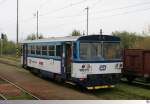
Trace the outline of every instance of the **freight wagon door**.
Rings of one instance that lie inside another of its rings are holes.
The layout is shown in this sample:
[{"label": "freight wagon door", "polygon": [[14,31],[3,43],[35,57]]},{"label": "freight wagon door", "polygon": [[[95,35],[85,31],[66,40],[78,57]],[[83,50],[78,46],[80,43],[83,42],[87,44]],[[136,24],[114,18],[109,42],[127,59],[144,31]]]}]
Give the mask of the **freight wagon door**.
[{"label": "freight wagon door", "polygon": [[150,78],[150,51],[146,51],[148,52],[144,52],[144,77],[146,78]]},{"label": "freight wagon door", "polygon": [[127,50],[126,49],[125,54],[124,58],[125,56],[124,64],[125,70],[129,73],[127,74],[131,74],[131,73],[139,76],[140,75],[141,76],[143,72],[143,58],[142,51],[136,50]]}]

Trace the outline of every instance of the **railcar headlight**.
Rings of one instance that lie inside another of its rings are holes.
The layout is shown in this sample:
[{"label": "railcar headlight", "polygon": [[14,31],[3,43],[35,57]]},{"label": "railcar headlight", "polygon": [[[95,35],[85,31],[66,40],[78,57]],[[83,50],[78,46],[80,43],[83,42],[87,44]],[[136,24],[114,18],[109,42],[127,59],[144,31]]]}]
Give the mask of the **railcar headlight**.
[{"label": "railcar headlight", "polygon": [[87,69],[90,69],[91,67],[90,63],[89,65],[88,63],[86,66]]},{"label": "railcar headlight", "polygon": [[85,68],[85,65],[82,65],[82,68]]},{"label": "railcar headlight", "polygon": [[115,67],[117,70],[119,68],[119,64],[116,64]]},{"label": "railcar headlight", "polygon": [[123,64],[116,64],[115,67],[117,69],[123,68]]},{"label": "railcar headlight", "polygon": [[123,64],[120,64],[120,68],[123,68]]}]

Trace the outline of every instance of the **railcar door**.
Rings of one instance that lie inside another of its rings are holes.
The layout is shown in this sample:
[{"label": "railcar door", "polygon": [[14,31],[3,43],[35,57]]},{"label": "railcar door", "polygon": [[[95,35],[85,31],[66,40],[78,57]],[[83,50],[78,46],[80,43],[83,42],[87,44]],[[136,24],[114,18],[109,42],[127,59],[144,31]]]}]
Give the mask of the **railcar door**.
[{"label": "railcar door", "polygon": [[27,48],[27,44],[23,44],[22,54],[23,56],[23,66],[26,67],[27,65],[27,53],[28,49]]},{"label": "railcar door", "polygon": [[64,46],[65,44],[64,49],[65,47],[65,51],[64,54],[65,52],[64,65],[65,66],[64,68],[65,72],[64,70],[65,73],[64,73],[67,80],[69,80],[71,77],[71,68],[72,60],[71,62],[72,54],[72,47],[71,43],[65,43]]}]

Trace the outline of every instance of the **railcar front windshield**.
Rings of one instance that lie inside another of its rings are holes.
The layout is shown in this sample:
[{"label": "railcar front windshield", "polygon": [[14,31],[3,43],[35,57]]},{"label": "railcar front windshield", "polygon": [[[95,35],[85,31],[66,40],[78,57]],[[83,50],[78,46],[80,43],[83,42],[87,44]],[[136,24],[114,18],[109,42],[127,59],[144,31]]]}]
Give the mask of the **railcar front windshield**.
[{"label": "railcar front windshield", "polygon": [[83,60],[106,60],[104,59],[109,60],[119,59],[121,58],[120,49],[120,44],[119,42],[115,43],[111,42],[107,43],[103,42],[105,43],[95,43],[92,42],[88,43],[80,43],[80,59]]}]

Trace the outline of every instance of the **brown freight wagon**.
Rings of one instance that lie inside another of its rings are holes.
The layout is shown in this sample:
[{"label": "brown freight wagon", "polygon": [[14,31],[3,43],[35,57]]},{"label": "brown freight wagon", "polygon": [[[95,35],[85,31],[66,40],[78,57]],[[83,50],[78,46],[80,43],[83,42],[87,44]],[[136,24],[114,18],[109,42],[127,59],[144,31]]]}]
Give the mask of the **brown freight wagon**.
[{"label": "brown freight wagon", "polygon": [[125,76],[129,82],[132,82],[135,78],[140,77],[147,79],[145,80],[150,80],[150,50],[136,49],[125,49],[124,52],[123,61],[124,63],[122,73],[123,71],[123,76]]}]

